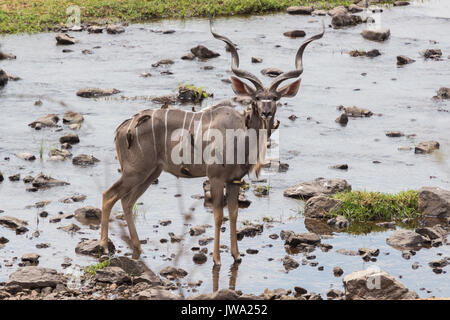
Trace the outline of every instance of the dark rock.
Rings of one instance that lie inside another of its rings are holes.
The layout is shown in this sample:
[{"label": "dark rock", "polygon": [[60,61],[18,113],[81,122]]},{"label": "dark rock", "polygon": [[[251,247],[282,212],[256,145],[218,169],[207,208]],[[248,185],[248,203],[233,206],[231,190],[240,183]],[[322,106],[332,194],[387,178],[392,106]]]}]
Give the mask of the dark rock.
[{"label": "dark rock", "polygon": [[299,264],[297,261],[290,256],[287,255],[282,259],[283,265],[286,270],[287,271],[298,268]]},{"label": "dark rock", "polygon": [[242,240],[245,237],[253,237],[262,233],[264,228],[262,224],[258,224],[260,225],[252,225],[246,226],[243,228],[237,231],[237,238],[238,240]]},{"label": "dark rock", "polygon": [[283,73],[283,71],[279,69],[275,68],[264,68],[266,69],[262,69],[261,72],[262,74],[271,77],[277,77],[279,75]]},{"label": "dark rock", "polygon": [[191,48],[191,52],[197,57],[201,59],[207,59],[216,57],[220,56],[220,54],[213,51],[212,51],[204,46],[202,45],[198,45],[197,47]]},{"label": "dark rock", "polygon": [[418,199],[419,205],[419,211],[423,213],[423,215],[433,217],[450,217],[450,191],[444,189],[433,187],[422,187],[419,191]]},{"label": "dark rock", "polygon": [[71,133],[61,137],[60,138],[59,140],[61,144],[67,143],[72,144],[76,144],[80,142],[78,135],[74,133]]},{"label": "dark rock", "polygon": [[398,57],[397,55],[397,65],[403,65],[410,64],[414,62],[415,62],[415,60],[403,55],[399,55]]},{"label": "dark rock", "polygon": [[38,130],[44,127],[55,127],[59,120],[59,117],[55,114],[49,114],[47,115],[42,117],[27,125],[34,129]]},{"label": "dark rock", "polygon": [[385,136],[392,137],[401,137],[405,135],[402,132],[398,131],[389,131],[385,133],[387,135]]},{"label": "dark rock", "polygon": [[193,258],[194,263],[198,264],[202,264],[206,262],[207,260],[207,256],[203,253],[198,253],[194,255]]},{"label": "dark rock", "polygon": [[344,113],[342,114],[334,121],[340,124],[345,126],[348,122],[348,116]]},{"label": "dark rock", "polygon": [[72,159],[72,163],[75,165],[82,166],[84,167],[93,165],[98,162],[101,161],[91,155],[81,154]]},{"label": "dark rock", "polygon": [[345,294],[341,291],[337,289],[329,289],[326,294],[328,299],[332,299],[330,300],[342,298],[344,295]]},{"label": "dark rock", "polygon": [[197,225],[199,226],[195,226],[191,228],[189,232],[191,236],[197,236],[202,234],[205,233],[205,226],[203,226]]},{"label": "dark rock", "polygon": [[342,204],[342,201],[335,199],[329,197],[322,194],[311,198],[306,202],[304,212],[305,216],[312,218],[322,218],[340,208]]},{"label": "dark rock", "polygon": [[[97,240],[92,239],[88,240],[84,240],[80,241],[77,245],[75,249],[75,252],[79,254],[87,255],[99,258],[103,252],[103,248],[100,246],[100,242]],[[111,255],[115,252],[115,247],[111,240],[109,238],[108,240],[108,250]]]},{"label": "dark rock", "polygon": [[32,182],[31,182],[33,187],[40,189],[44,189],[59,186],[63,186],[68,185],[70,184],[61,180],[58,180],[49,176],[47,176],[42,173],[40,173],[40,174],[36,176]]},{"label": "dark rock", "polygon": [[344,108],[346,115],[350,117],[369,117],[373,115],[373,114],[370,110],[356,107],[357,106],[350,106],[352,107],[348,107]]},{"label": "dark rock", "polygon": [[349,227],[350,225],[350,221],[349,223],[348,219],[341,215],[339,215],[337,216],[332,218],[328,220],[327,219],[327,224],[331,226],[335,227],[339,229],[343,229]]},{"label": "dark rock", "polygon": [[281,231],[280,236],[284,241],[285,239],[285,245],[287,245],[294,248],[299,246],[312,245],[318,245],[321,241],[319,236],[317,234],[313,233],[295,233],[291,231]]},{"label": "dark rock", "polygon": [[342,268],[338,266],[337,266],[333,268],[333,273],[335,277],[340,277],[344,272]]},{"label": "dark rock", "polygon": [[440,59],[442,55],[442,51],[439,49],[427,49],[419,53],[427,59],[433,59],[438,60]]},{"label": "dark rock", "polygon": [[190,52],[186,54],[181,57],[182,60],[191,60],[195,59],[195,55],[192,53]]},{"label": "dark rock", "polygon": [[76,112],[70,111],[66,111],[63,116],[63,123],[70,124],[76,124],[80,123],[84,121],[82,114]]},{"label": "dark rock", "polygon": [[169,276],[171,276],[175,278],[184,278],[188,273],[184,270],[180,268],[176,268],[171,266],[168,266],[166,267],[160,271],[160,275],[167,278]]},{"label": "dark rock", "polygon": [[450,88],[445,87],[441,87],[437,92],[437,96],[435,96],[439,99],[450,99]]},{"label": "dark rock", "polygon": [[124,27],[120,25],[108,25],[106,29],[107,33],[110,34],[117,34],[124,33],[125,31]]},{"label": "dark rock", "polygon": [[39,254],[31,253],[27,253],[22,256],[21,260],[25,262],[30,262],[32,264],[37,265],[39,263],[39,259],[40,255]]},{"label": "dark rock", "polygon": [[174,64],[174,61],[170,59],[163,59],[159,61],[153,64],[152,63],[152,67],[158,67],[162,65],[169,65]]},{"label": "dark rock", "polygon": [[6,73],[6,72],[1,69],[0,70],[0,88],[5,86],[8,83],[9,79]]},{"label": "dark rock", "polygon": [[263,59],[261,58],[256,57],[252,57],[251,60],[252,63],[262,63],[263,61]]},{"label": "dark rock", "polygon": [[80,227],[75,224],[71,224],[66,226],[60,227],[59,227],[56,229],[62,230],[68,232],[78,232],[80,229]]},{"label": "dark rock", "polygon": [[303,37],[307,34],[302,30],[291,30],[293,31],[288,31],[283,33],[284,36],[292,38]]},{"label": "dark rock", "polygon": [[409,1],[395,1],[394,4],[394,6],[406,6],[410,4]]},{"label": "dark rock", "polygon": [[18,219],[13,217],[7,216],[0,216],[0,225],[7,227],[14,230],[17,234],[21,234],[27,232],[28,230],[25,226],[29,224],[26,221]]},{"label": "dark rock", "polygon": [[97,26],[93,25],[95,26],[89,26],[87,30],[89,34],[90,33],[103,33],[104,27],[100,26]]},{"label": "dark rock", "polygon": [[382,28],[374,30],[375,29],[367,29],[363,30],[361,34],[365,39],[375,41],[384,41],[388,39],[390,35],[390,30],[388,29]]},{"label": "dark rock", "polygon": [[110,283],[114,283],[118,285],[122,284],[123,283],[130,283],[131,281],[130,277],[129,276],[124,270],[119,267],[111,266],[109,266],[102,269],[97,270],[96,272],[95,279],[97,282]]},{"label": "dark rock", "polygon": [[78,41],[78,40],[71,36],[67,34],[58,34],[56,37],[57,45],[72,45],[80,41]]},{"label": "dark rock", "polygon": [[333,28],[339,28],[351,26],[354,26],[363,22],[361,17],[357,15],[350,15],[346,13],[340,13],[333,16],[331,22]]}]

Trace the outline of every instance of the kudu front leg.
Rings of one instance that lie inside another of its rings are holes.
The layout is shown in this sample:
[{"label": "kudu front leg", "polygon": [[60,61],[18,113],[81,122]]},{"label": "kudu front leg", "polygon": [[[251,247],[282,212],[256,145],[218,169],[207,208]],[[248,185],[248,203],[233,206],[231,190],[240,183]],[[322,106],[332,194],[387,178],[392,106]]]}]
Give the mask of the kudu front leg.
[{"label": "kudu front leg", "polygon": [[214,264],[217,265],[221,265],[220,254],[220,229],[222,224],[223,218],[223,203],[224,199],[223,195],[224,183],[217,179],[211,179],[210,183],[211,185],[211,196],[212,200],[214,217],[215,225],[214,248],[213,256]]},{"label": "kudu front leg", "polygon": [[240,186],[239,184],[232,183],[228,183],[226,188],[227,192],[227,202],[229,215],[230,227],[230,235],[231,253],[234,259],[238,264],[241,260],[238,248],[237,237],[237,232],[236,228],[238,213],[238,198],[239,194]]},{"label": "kudu front leg", "polygon": [[108,254],[108,236],[109,220],[111,211],[115,203],[119,200],[118,191],[121,185],[121,179],[116,182],[113,186],[103,193],[102,200],[102,204],[101,227],[101,231],[100,246],[103,250],[103,253]]}]

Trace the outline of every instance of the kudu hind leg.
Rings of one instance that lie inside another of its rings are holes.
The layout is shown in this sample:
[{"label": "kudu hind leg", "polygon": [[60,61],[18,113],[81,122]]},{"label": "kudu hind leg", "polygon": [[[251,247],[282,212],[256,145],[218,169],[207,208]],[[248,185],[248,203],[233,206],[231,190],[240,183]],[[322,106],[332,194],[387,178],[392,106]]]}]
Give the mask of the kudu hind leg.
[{"label": "kudu hind leg", "polygon": [[237,232],[236,228],[238,213],[238,200],[240,185],[232,183],[228,183],[226,187],[227,193],[227,203],[229,215],[230,227],[230,235],[231,253],[235,261],[239,263],[241,260],[238,248],[237,236]]},{"label": "kudu hind leg", "polygon": [[130,192],[122,199],[122,205],[124,213],[125,218],[127,223],[133,248],[133,259],[138,259],[141,253],[141,246],[139,238],[136,229],[134,221],[133,212],[133,208],[136,202],[145,192],[153,181],[157,179],[161,173],[161,169],[157,168],[143,183],[132,188]]},{"label": "kudu hind leg", "polygon": [[223,218],[223,203],[224,199],[223,195],[224,183],[217,179],[211,179],[210,184],[211,182],[211,195],[213,207],[215,226],[214,246],[213,259],[215,265],[221,265],[220,254],[220,229],[222,224]]}]

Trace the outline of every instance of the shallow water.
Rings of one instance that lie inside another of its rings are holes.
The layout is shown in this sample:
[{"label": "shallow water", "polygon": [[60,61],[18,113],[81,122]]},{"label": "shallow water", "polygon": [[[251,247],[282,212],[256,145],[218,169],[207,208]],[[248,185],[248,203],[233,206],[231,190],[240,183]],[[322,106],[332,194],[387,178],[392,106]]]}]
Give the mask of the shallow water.
[{"label": "shallow water", "polygon": [[[239,243],[242,254],[249,248],[261,250],[255,255],[245,255],[238,271],[236,288],[246,293],[260,293],[266,288],[291,288],[299,286],[323,295],[330,287],[342,289],[342,279],[333,277],[332,268],[340,265],[346,274],[374,265],[390,273],[421,296],[450,296],[449,274],[433,274],[427,262],[440,258],[437,253],[450,254],[448,246],[421,250],[409,260],[401,259],[401,252],[388,246],[385,240],[393,231],[356,235],[335,232],[332,238],[321,240],[334,246],[329,252],[314,251],[322,270],[306,265],[286,273],[280,260],[285,254],[282,240],[270,240],[268,235],[282,230],[307,231],[300,201],[283,197],[283,190],[293,184],[321,177],[347,179],[355,190],[394,192],[426,186],[437,186],[450,189],[450,115],[448,102],[435,102],[430,99],[441,86],[450,86],[450,38],[448,34],[450,23],[450,4],[443,0],[416,2],[408,7],[386,9],[381,15],[381,24],[391,29],[391,38],[383,44],[364,40],[359,34],[365,25],[339,30],[328,28],[324,38],[310,45],[305,52],[303,79],[299,94],[277,110],[277,117],[280,121],[280,160],[290,165],[289,171],[267,177],[271,187],[270,196],[257,199],[250,190],[247,194],[252,203],[249,208],[240,210],[239,221],[262,222],[263,217],[270,217],[277,221],[265,225],[264,233],[254,238],[245,238]],[[9,83],[0,93],[0,169],[6,177],[19,172],[22,177],[41,172],[69,182],[69,186],[31,193],[23,183],[6,181],[0,184],[0,208],[5,213],[28,221],[30,232],[19,236],[1,226],[0,233],[10,240],[0,252],[0,282],[19,266],[6,267],[4,262],[29,252],[40,253],[40,266],[60,269],[65,256],[82,266],[93,263],[95,259],[75,254],[74,248],[81,238],[99,238],[99,232],[83,225],[81,232],[71,235],[55,228],[77,222],[69,219],[53,225],[47,221],[59,212],[70,213],[85,205],[101,206],[101,193],[119,177],[113,142],[114,129],[125,119],[143,109],[160,107],[145,99],[121,100],[120,95],[128,97],[157,96],[174,93],[179,83],[191,83],[214,92],[214,98],[206,100],[205,105],[232,96],[231,87],[220,80],[229,77],[230,58],[223,45],[211,36],[207,19],[167,20],[141,25],[131,25],[120,35],[72,33],[81,43],[68,47],[73,53],[61,53],[65,47],[56,46],[53,33],[6,36],[1,39],[3,51],[17,54],[17,60],[2,62],[2,68],[24,80]],[[186,231],[182,213],[195,206],[192,224],[213,224],[212,213],[191,195],[202,194],[202,179],[184,180],[162,173],[158,185],[152,185],[141,199],[136,222],[140,238],[149,240],[143,247],[145,260],[155,272],[174,262],[164,259],[178,252],[178,244],[160,244],[159,239],[168,237],[168,231],[178,235]],[[308,37],[321,31],[321,17],[291,16],[284,14],[217,19],[215,28],[238,44],[242,67],[256,74],[263,68],[276,67],[286,71],[294,67],[294,54],[302,40],[283,37],[282,32],[294,29],[304,29]],[[85,120],[79,132],[81,142],[70,151],[74,154],[92,154],[102,161],[92,168],[77,168],[69,160],[59,163],[48,161],[48,151],[58,145],[59,137],[71,131],[66,125],[61,133],[49,128],[37,132],[26,125],[47,113],[63,114],[67,109],[83,113]],[[186,234],[179,265],[190,273],[187,280],[203,280],[199,292],[210,292],[212,288],[212,258],[201,266],[193,264],[191,247],[198,245],[198,238]],[[341,114],[335,107],[341,105],[368,108],[376,114],[370,118],[351,119],[345,129],[333,121]],[[179,58],[199,43],[219,52],[222,56],[208,61],[184,61]],[[118,88],[121,94],[105,99],[85,99],[75,96],[76,91],[83,87]],[[413,151],[397,151],[399,146],[411,146],[426,140],[438,140],[442,148],[431,155],[415,155]],[[340,249],[356,250],[361,247],[379,248],[381,252],[376,262],[366,263],[358,256],[345,256],[335,252]],[[228,287],[232,257],[223,252],[219,288]],[[38,156],[42,140],[45,148],[43,161],[26,162],[15,157],[15,153],[27,151]],[[354,49],[368,50],[378,48],[382,55],[373,59],[350,57],[347,52]],[[111,225],[111,238],[123,253],[130,251],[120,238],[119,219]],[[441,48],[444,61],[424,60],[418,52],[428,48]],[[84,203],[64,204],[58,200],[76,193],[87,194]],[[401,54],[417,59],[415,63],[401,68],[396,67],[396,56]],[[151,68],[151,64],[163,58],[173,59],[176,63],[168,67]],[[389,138],[384,135],[387,130],[398,130],[416,137]],[[45,209],[25,209],[29,205],[44,200],[52,201]],[[348,162],[349,171],[333,170],[329,166]],[[170,226],[154,228],[159,220],[172,220]],[[263,58],[263,64],[250,64],[251,55]],[[175,34],[155,33],[150,30],[175,29]],[[48,249],[36,249],[34,245],[45,242],[52,244]],[[222,238],[222,243],[228,245],[228,222]],[[49,211],[49,218],[36,219],[42,210]],[[423,266],[413,271],[411,266],[416,260]],[[121,213],[121,205],[115,205],[113,216]],[[174,75],[159,75],[164,69],[170,69]],[[142,72],[151,72],[152,78],[139,77]],[[83,55],[82,49],[91,49],[95,54]],[[292,121],[287,118],[294,113],[300,118]],[[205,236],[213,236],[213,228],[208,228]],[[40,231],[40,237],[31,237],[35,229]],[[206,65],[214,66],[213,70],[201,70]],[[263,81],[269,84],[271,79],[260,75]],[[40,97],[43,106],[33,105]],[[293,255],[299,262],[304,255]],[[182,193],[181,199],[173,196]]]}]

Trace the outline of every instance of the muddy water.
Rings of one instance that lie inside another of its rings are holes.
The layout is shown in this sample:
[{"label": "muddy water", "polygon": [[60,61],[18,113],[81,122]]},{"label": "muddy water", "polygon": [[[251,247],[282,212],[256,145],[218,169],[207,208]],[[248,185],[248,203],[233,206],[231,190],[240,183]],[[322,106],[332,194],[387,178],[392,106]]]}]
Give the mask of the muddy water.
[{"label": "muddy water", "polygon": [[[279,109],[277,116],[281,122],[279,144],[281,161],[291,165],[287,172],[266,177],[271,187],[270,195],[264,198],[256,198],[250,190],[247,194],[252,206],[240,211],[239,221],[262,223],[264,217],[275,220],[266,224],[263,235],[239,241],[241,253],[250,248],[260,250],[256,255],[245,255],[237,273],[236,288],[247,293],[260,293],[266,288],[291,288],[299,286],[323,295],[330,287],[342,289],[342,279],[333,277],[332,268],[340,265],[346,274],[375,265],[398,278],[422,297],[450,295],[449,274],[433,274],[427,263],[449,253],[448,246],[421,250],[409,260],[402,259],[401,252],[387,245],[385,241],[392,231],[356,235],[336,233],[321,240],[334,246],[329,252],[315,251],[316,259],[323,270],[307,265],[286,273],[280,260],[285,254],[282,240],[270,240],[268,235],[286,229],[301,232],[307,231],[302,213],[303,202],[283,197],[283,190],[290,185],[320,177],[348,179],[354,189],[393,192],[427,186],[450,188],[450,115],[448,102],[433,102],[431,98],[441,86],[450,86],[450,39],[448,33],[450,22],[449,2],[436,0],[416,3],[408,7],[388,9],[375,18],[391,30],[391,39],[383,43],[370,42],[359,36],[364,25],[342,30],[328,28],[324,38],[309,46],[304,58],[305,69],[300,93]],[[113,131],[125,119],[143,109],[160,107],[145,99],[120,99],[121,95],[128,97],[156,96],[174,93],[179,83],[191,83],[214,92],[214,98],[206,101],[205,105],[233,95],[230,86],[220,80],[229,77],[230,58],[223,45],[209,34],[207,21],[203,19],[185,20],[169,20],[142,25],[130,25],[122,35],[73,33],[81,42],[69,48],[75,52],[63,54],[62,47],[56,46],[53,33],[7,36],[2,38],[3,51],[17,54],[17,61],[2,61],[2,68],[23,78],[20,82],[11,82],[0,93],[0,169],[6,177],[16,173],[36,175],[41,171],[54,177],[70,182],[69,186],[34,193],[26,192],[23,182],[4,181],[0,186],[0,208],[5,213],[28,221],[30,232],[17,236],[7,228],[0,228],[0,233],[11,241],[0,251],[0,281],[6,280],[9,273],[15,270],[22,254],[35,251],[41,255],[40,266],[59,268],[65,257],[73,258],[73,263],[85,267],[96,259],[75,255],[74,248],[81,238],[99,238],[99,231],[82,225],[81,232],[71,235],[56,228],[77,221],[67,220],[52,225],[48,220],[59,212],[70,213],[84,205],[101,206],[101,193],[119,177],[113,144]],[[200,266],[193,264],[191,247],[198,245],[198,237],[189,237],[182,213],[195,207],[192,224],[213,224],[212,213],[190,196],[202,193],[202,179],[181,180],[164,173],[140,200],[136,222],[140,237],[148,241],[143,246],[145,262],[156,272],[173,262],[166,259],[178,252],[179,244],[159,243],[161,238],[169,239],[168,232],[185,235],[179,266],[189,271],[189,280],[203,280],[199,292],[212,291],[212,258]],[[282,32],[293,29],[304,29],[309,36],[321,30],[320,17],[277,15],[217,19],[215,27],[239,45],[242,66],[258,75],[261,68],[272,67],[288,70],[294,67],[294,54],[301,40],[283,37]],[[77,168],[70,162],[48,162],[48,151],[58,145],[59,137],[71,131],[66,125],[60,133],[53,129],[33,130],[26,125],[48,112],[61,115],[68,110],[84,113],[85,121],[78,133],[82,142],[71,150],[73,154],[92,154],[102,161],[93,168]],[[339,115],[336,105],[367,107],[377,115],[362,119],[351,119],[346,128],[341,127],[334,121]],[[221,53],[220,57],[205,62],[179,60],[182,55],[200,43]],[[123,92],[109,99],[81,99],[74,94],[81,87],[117,88]],[[431,155],[415,155],[413,151],[398,151],[399,146],[412,146],[425,140],[438,140],[441,150]],[[356,250],[361,247],[379,248],[381,252],[376,262],[365,263],[359,256],[344,256],[335,251],[341,249]],[[219,281],[220,289],[229,286],[232,257],[224,251]],[[444,61],[424,61],[418,53],[426,48],[442,48]],[[368,50],[378,48],[382,55],[373,59],[351,57],[345,52],[355,49]],[[113,220],[111,238],[123,253],[130,251],[120,237],[119,220]],[[42,141],[44,146],[44,159],[29,163],[15,157],[15,153],[27,151],[38,156]],[[76,193],[87,194],[85,203],[63,204],[58,200]],[[417,60],[414,64],[397,69],[395,57],[401,53]],[[163,58],[175,59],[175,63],[169,67],[152,68],[151,64]],[[414,137],[389,138],[384,135],[387,130],[399,130]],[[24,207],[43,200],[52,200],[45,209],[28,209]],[[349,171],[337,171],[329,166],[348,162]],[[263,58],[263,64],[250,64],[251,55]],[[172,220],[169,226],[155,228],[159,220]],[[52,246],[46,249],[36,249],[35,244],[48,242]],[[155,33],[150,30],[177,30],[172,34]],[[49,218],[38,218],[38,211],[49,211]],[[229,245],[228,230],[222,236],[222,244]],[[113,216],[121,214],[121,205],[115,205]],[[416,261],[423,265],[415,271],[410,267]],[[82,49],[92,49],[93,55],[81,54]],[[141,72],[150,72],[153,77],[141,78]],[[33,104],[38,98],[44,102],[40,107]],[[292,114],[299,116],[294,122],[287,118]],[[169,68],[174,75],[160,75]],[[213,236],[213,229],[208,227],[206,236]],[[206,65],[214,66],[213,70],[201,70]],[[5,261],[14,262],[12,267],[5,267]],[[301,262],[303,253],[293,256]],[[40,237],[31,236],[38,229]],[[260,75],[267,84],[271,80]]]}]

